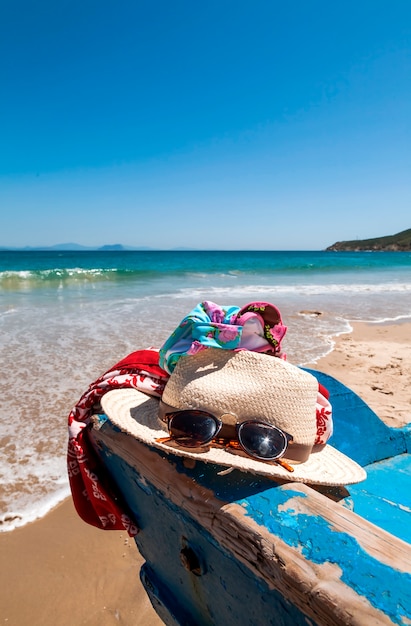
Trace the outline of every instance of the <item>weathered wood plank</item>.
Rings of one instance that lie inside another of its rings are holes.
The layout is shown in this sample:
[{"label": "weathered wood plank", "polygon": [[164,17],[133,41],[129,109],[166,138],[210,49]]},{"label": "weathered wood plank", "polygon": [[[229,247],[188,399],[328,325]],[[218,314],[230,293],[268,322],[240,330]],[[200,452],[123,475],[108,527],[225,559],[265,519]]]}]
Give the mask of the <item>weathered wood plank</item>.
[{"label": "weathered wood plank", "polygon": [[[185,468],[181,460],[153,450],[124,434],[115,431],[108,425],[91,435],[104,454],[108,468],[110,453],[123,458],[135,473],[134,480],[145,482],[144,489],[154,490],[177,511],[181,511],[207,532],[213,540],[271,588],[275,589],[289,602],[318,624],[325,626],[339,624],[355,625],[409,623],[411,559],[409,545],[361,518],[351,511],[305,485],[289,483],[281,485],[234,473],[225,477],[210,476],[210,469],[200,462],[193,469]],[[119,488],[128,491],[124,494],[138,518],[138,502],[134,502],[128,487],[117,477]],[[387,600],[383,594],[392,596]]]}]

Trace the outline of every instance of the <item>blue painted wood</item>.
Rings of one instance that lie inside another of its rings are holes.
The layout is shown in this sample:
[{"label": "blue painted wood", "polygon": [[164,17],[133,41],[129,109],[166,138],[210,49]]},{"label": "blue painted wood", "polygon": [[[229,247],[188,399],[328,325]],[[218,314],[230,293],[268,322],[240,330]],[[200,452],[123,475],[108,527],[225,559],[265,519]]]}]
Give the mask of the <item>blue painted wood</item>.
[{"label": "blue painted wood", "polygon": [[[276,491],[275,503],[271,497],[269,502],[258,495],[243,502],[248,514],[257,520],[275,535],[282,538],[291,546],[300,548],[308,561],[320,564],[335,563],[341,568],[341,579],[352,589],[369,600],[372,605],[379,609],[392,619],[394,623],[402,623],[402,616],[411,617],[410,609],[411,593],[411,573],[401,572],[371,555],[359,544],[356,538],[346,533],[337,533],[327,520],[302,513],[294,508],[295,499],[307,497],[304,492],[299,494],[295,484],[290,492],[284,485]],[[411,522],[411,516],[409,515],[408,523]]]},{"label": "blue painted wood", "polygon": [[330,393],[330,400],[333,410],[334,433],[329,443],[363,466],[407,452],[411,453],[411,423],[401,428],[394,428],[387,426],[369,406],[355,393],[333,377],[318,371],[304,368],[316,377],[320,383],[326,387]]},{"label": "blue painted wood", "polygon": [[404,454],[366,466],[367,480],[359,484],[350,486],[349,490],[354,509],[357,514],[411,544],[411,454]]},{"label": "blue painted wood", "polygon": [[[135,540],[139,551],[148,563],[141,574],[142,581],[160,616],[168,626],[225,626],[230,624],[242,626],[306,626],[310,624],[306,616],[263,580],[257,578],[239,561],[216,541],[214,537],[181,508],[177,506],[120,457],[112,454],[106,446],[100,445],[99,452],[126,499],[141,529]],[[191,549],[200,561],[201,575],[197,576],[186,569],[181,560],[181,551],[185,548]],[[197,467],[186,472],[205,485],[206,477],[201,468]],[[152,449],[153,454],[158,456],[156,464],[162,460],[158,450]],[[179,463],[179,473],[185,473],[182,463]],[[230,477],[231,484],[235,484],[235,478]]]},{"label": "blue painted wood", "polygon": [[[175,502],[156,487],[142,474],[118,455],[113,455],[105,445],[100,445],[100,454],[130,506],[142,531],[136,538],[137,546],[149,565],[143,576],[154,604],[166,611],[169,618],[163,618],[166,624],[220,624],[235,623],[241,626],[251,624],[283,624],[287,626],[311,623],[319,624],[362,623],[351,621],[324,621],[323,615],[317,622],[310,612],[306,615],[275,589],[270,589],[268,583],[251,572],[217,541],[209,529],[203,526],[201,514],[196,519],[185,510],[185,502]],[[216,467],[200,463],[188,470],[179,457],[172,457],[172,461],[154,448],[149,452],[156,458],[154,465],[159,468],[161,463],[171,464],[176,483],[185,476],[192,480],[193,489],[199,489],[206,500],[210,493],[219,501],[219,509],[229,504],[240,506],[246,516],[279,541],[296,550],[295,555],[302,554],[306,562],[326,567],[330,564],[337,566],[340,580],[350,589],[396,624],[404,624],[404,617],[411,619],[411,571],[402,571],[388,561],[384,562],[363,545],[355,536],[343,531],[316,510],[316,503],[310,508],[310,488],[294,483],[284,484],[263,480],[235,471],[226,476],[218,476]],[[185,545],[192,546],[208,575],[196,577],[182,567],[179,554]],[[104,429],[113,430],[109,422]]]},{"label": "blue painted wood", "polygon": [[[239,626],[276,624],[282,626],[353,624],[411,624],[411,427],[390,428],[354,393],[331,376],[310,370],[330,392],[335,428],[331,443],[367,468],[368,479],[345,490],[326,488],[318,493],[306,485],[278,482],[236,471],[221,477],[218,467],[198,462],[190,470],[182,459],[143,445],[117,429],[104,416],[91,436],[107,469],[141,529],[135,543],[146,561],[140,575],[153,605],[164,622],[170,626],[235,624]],[[186,568],[190,555],[195,557],[197,574]],[[256,543],[243,537],[248,528],[254,529]],[[311,575],[318,578],[312,587]]]}]

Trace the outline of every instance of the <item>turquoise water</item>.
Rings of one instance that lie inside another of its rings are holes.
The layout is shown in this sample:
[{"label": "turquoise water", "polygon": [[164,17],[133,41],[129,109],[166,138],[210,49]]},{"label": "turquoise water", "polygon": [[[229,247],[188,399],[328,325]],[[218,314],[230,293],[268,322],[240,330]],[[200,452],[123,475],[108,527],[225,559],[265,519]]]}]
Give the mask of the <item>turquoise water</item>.
[{"label": "turquoise water", "polygon": [[285,276],[306,276],[347,275],[360,271],[371,273],[410,271],[411,253],[345,252],[313,252],[203,251],[177,251],[71,252],[13,252],[0,251],[0,283],[11,281],[10,286],[29,281],[35,286],[47,282],[53,283],[71,279],[109,280],[113,282],[124,280],[132,281],[161,279],[167,276],[176,278],[189,274],[236,274],[274,276],[280,279]]},{"label": "turquoise water", "polygon": [[160,346],[181,319],[199,302],[206,299],[225,305],[242,305],[253,300],[268,300],[279,306],[288,329],[284,346],[290,361],[299,364],[311,363],[332,349],[334,336],[350,330],[350,322],[355,320],[380,321],[411,319],[411,253],[399,253],[142,251],[134,252],[0,252],[0,334],[2,397],[0,412],[0,530],[9,530],[45,513],[68,493],[65,465],[66,423],[68,412],[91,381],[132,350],[149,346]]}]

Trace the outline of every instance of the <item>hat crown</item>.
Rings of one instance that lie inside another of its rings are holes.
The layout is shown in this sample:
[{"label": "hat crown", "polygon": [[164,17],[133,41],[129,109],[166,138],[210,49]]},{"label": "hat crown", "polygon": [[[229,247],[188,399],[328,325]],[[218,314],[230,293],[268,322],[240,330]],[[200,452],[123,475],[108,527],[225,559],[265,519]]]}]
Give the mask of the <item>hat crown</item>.
[{"label": "hat crown", "polygon": [[116,427],[152,447],[161,449],[163,453],[184,457],[219,466],[231,467],[242,471],[281,479],[327,485],[345,485],[362,481],[367,477],[364,469],[340,451],[327,444],[313,446],[316,420],[315,399],[318,387],[317,379],[306,372],[275,357],[244,350],[235,352],[209,348],[197,354],[180,358],[160,399],[172,409],[202,409],[214,414],[222,420],[233,420],[233,413],[239,422],[249,419],[269,421],[293,436],[285,457],[292,467],[293,472],[276,462],[266,462],[249,456],[234,448],[217,445],[199,449],[192,449],[180,446],[165,436],[167,429],[159,414],[161,410],[161,401],[133,388],[112,390],[102,396],[101,401],[102,409]]},{"label": "hat crown", "polygon": [[238,423],[251,419],[268,422],[292,435],[294,442],[306,446],[313,447],[317,432],[316,415],[316,405],[318,382],[312,375],[295,366],[275,357],[246,350],[232,352],[209,348],[194,355],[181,358],[167,384],[162,397],[164,402],[178,409],[201,409],[209,412],[224,420],[224,414],[235,414]]}]

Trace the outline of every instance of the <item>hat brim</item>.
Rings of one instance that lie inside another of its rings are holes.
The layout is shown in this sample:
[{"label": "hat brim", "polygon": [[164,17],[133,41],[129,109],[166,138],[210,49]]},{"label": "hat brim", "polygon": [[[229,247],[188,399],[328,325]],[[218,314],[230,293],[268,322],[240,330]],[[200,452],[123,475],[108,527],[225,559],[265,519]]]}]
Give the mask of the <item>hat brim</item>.
[{"label": "hat brim", "polygon": [[233,468],[246,472],[263,475],[269,477],[321,485],[338,486],[362,482],[366,477],[366,471],[351,459],[328,444],[311,453],[307,461],[293,465],[294,472],[290,472],[277,463],[260,461],[235,450],[210,446],[204,452],[180,447],[171,441],[165,443],[157,440],[168,436],[167,428],[158,418],[159,399],[147,395],[134,389],[118,389],[106,393],[101,400],[102,409],[112,423],[122,431],[149,445],[168,453],[204,462]]}]

